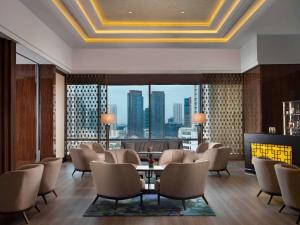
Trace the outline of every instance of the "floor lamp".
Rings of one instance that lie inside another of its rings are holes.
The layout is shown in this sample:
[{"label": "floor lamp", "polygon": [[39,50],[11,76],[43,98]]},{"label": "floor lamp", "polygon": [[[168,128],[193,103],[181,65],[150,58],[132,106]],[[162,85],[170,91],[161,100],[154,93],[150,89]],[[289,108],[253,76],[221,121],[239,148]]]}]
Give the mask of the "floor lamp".
[{"label": "floor lamp", "polygon": [[109,137],[110,129],[110,125],[115,123],[115,118],[114,114],[110,113],[105,113],[101,114],[100,118],[100,122],[105,125],[106,137],[106,150],[110,149],[109,148]]},{"label": "floor lamp", "polygon": [[198,145],[203,142],[203,124],[206,123],[206,114],[202,113],[194,113],[192,116],[192,122],[195,124],[197,124],[198,143]]}]

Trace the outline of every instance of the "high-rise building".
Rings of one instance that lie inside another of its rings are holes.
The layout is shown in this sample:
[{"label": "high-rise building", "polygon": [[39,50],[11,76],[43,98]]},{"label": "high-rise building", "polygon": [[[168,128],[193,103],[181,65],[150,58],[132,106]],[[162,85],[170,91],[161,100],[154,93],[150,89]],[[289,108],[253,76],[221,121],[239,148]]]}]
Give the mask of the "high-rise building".
[{"label": "high-rise building", "polygon": [[154,138],[164,138],[165,131],[165,93],[162,91],[152,91],[151,96],[151,137]]},{"label": "high-rise building", "polygon": [[143,138],[144,136],[143,132],[144,118],[143,114],[144,114],[143,104],[143,100],[142,91],[132,90],[130,90],[127,95],[127,99],[128,115],[127,113],[128,119],[128,132],[127,136],[130,138],[136,138],[138,137]]},{"label": "high-rise building", "polygon": [[198,113],[202,111],[201,106],[201,90],[200,85],[194,85],[193,92],[192,107],[193,107],[192,112],[193,113]]},{"label": "high-rise building", "polygon": [[109,104],[108,107],[108,112],[114,114],[115,119],[115,123],[111,125],[111,130],[116,130],[117,126],[117,105],[115,104]]},{"label": "high-rise building", "polygon": [[180,103],[174,103],[173,106],[173,114],[174,122],[178,124],[182,124],[183,120],[182,122],[182,104]]},{"label": "high-rise building", "polygon": [[184,98],[184,127],[191,127],[191,121],[192,105],[192,98],[190,97],[186,98]]},{"label": "high-rise building", "polygon": [[149,129],[149,108],[147,108],[149,107],[145,108],[144,113],[144,127],[145,129]]}]

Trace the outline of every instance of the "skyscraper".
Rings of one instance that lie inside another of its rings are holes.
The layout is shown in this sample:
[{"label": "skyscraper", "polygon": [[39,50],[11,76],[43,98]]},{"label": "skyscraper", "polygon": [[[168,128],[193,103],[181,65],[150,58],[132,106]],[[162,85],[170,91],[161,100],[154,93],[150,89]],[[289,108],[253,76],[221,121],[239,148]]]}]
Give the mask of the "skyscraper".
[{"label": "skyscraper", "polygon": [[165,93],[162,91],[152,91],[151,96],[151,137],[154,138],[162,138],[164,137],[165,123]]},{"label": "skyscraper", "polygon": [[147,108],[149,107],[145,108],[144,113],[144,127],[145,129],[149,129],[149,108]]},{"label": "skyscraper", "polygon": [[114,114],[115,119],[115,123],[111,125],[111,129],[114,130],[116,130],[117,126],[117,105],[115,104],[111,104],[109,105],[108,106],[108,112]]},{"label": "skyscraper", "polygon": [[189,98],[184,98],[184,127],[191,127],[191,119],[192,105],[192,101],[191,97],[187,97]]},{"label": "skyscraper", "polygon": [[178,124],[182,124],[183,120],[182,122],[182,104],[180,103],[174,103],[173,106],[173,114],[174,122]]},{"label": "skyscraper", "polygon": [[143,100],[142,91],[132,90],[130,90],[127,95],[127,99],[128,115],[127,113],[128,121],[128,137],[134,138],[135,137],[139,137],[144,138],[143,129],[144,118],[143,113],[144,115],[143,108]]},{"label": "skyscraper", "polygon": [[193,92],[192,106],[193,108],[192,113],[198,113],[202,111],[201,106],[201,90],[200,85],[194,85]]}]

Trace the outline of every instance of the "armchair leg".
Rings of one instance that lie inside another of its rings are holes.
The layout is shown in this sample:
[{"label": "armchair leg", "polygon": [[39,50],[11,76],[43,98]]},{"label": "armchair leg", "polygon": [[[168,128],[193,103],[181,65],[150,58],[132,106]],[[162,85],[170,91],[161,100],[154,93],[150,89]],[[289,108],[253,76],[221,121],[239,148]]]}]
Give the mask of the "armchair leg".
[{"label": "armchair leg", "polygon": [[221,176],[220,171],[217,171],[217,174],[220,178]]},{"label": "armchair leg", "polygon": [[52,192],[55,196],[57,199],[58,196],[55,190],[52,191]]},{"label": "armchair leg", "polygon": [[98,194],[92,203],[93,206],[97,201],[99,197]]},{"label": "armchair leg", "polygon": [[143,194],[141,194],[140,197],[140,209],[143,210]]},{"label": "armchair leg", "polygon": [[271,203],[273,196],[271,193],[268,203],[268,205]]},{"label": "armchair leg", "polygon": [[229,176],[231,175],[227,168],[225,169]]},{"label": "armchair leg", "polygon": [[83,177],[85,172],[83,170],[81,178],[82,177]]},{"label": "armchair leg", "polygon": [[202,197],[206,204],[209,205],[207,200],[205,196],[203,195]]},{"label": "armchair leg", "polygon": [[182,200],[182,205],[184,210],[186,210],[185,200]]},{"label": "armchair leg", "polygon": [[285,204],[280,208],[279,212],[280,214],[285,207]]},{"label": "armchair leg", "polygon": [[158,200],[158,205],[160,205],[160,194],[158,192],[158,197],[157,202]]},{"label": "armchair leg", "polygon": [[38,212],[40,212],[40,210],[36,204],[34,207],[37,211]]},{"label": "armchair leg", "polygon": [[23,211],[22,214],[22,216],[24,220],[26,223],[27,224],[29,224],[29,221],[25,211]]},{"label": "armchair leg", "polygon": [[258,198],[262,192],[262,191],[261,189],[257,195]]},{"label": "armchair leg", "polygon": [[300,221],[300,211],[296,222],[298,225]]},{"label": "armchair leg", "polygon": [[72,177],[76,171],[76,170],[75,168],[72,174]]},{"label": "armchair leg", "polygon": [[47,206],[47,200],[45,195],[42,195],[42,197],[44,201],[44,202]]},{"label": "armchair leg", "polygon": [[115,205],[114,209],[116,210],[118,205],[118,200],[116,198]]}]

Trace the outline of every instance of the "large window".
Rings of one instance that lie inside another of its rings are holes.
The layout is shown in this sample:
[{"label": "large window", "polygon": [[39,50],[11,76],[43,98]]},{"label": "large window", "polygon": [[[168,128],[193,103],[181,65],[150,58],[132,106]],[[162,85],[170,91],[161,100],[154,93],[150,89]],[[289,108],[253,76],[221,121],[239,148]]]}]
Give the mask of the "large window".
[{"label": "large window", "polygon": [[195,149],[197,145],[197,130],[190,120],[193,113],[201,111],[200,106],[200,85],[144,85],[136,86],[130,85],[126,86],[122,85],[117,86],[113,85],[106,86],[92,85],[68,85],[67,90],[67,138],[68,148],[82,142],[100,141],[104,139],[103,130],[99,121],[99,117],[104,107],[109,112],[114,114],[116,123],[111,125],[110,134],[110,148],[120,148],[121,140],[128,139],[184,139],[183,144],[185,149]]}]

